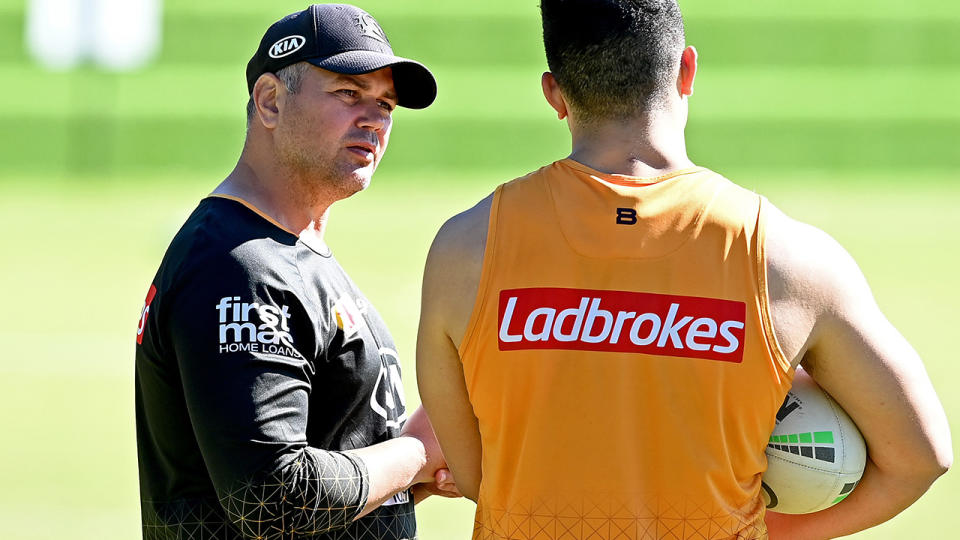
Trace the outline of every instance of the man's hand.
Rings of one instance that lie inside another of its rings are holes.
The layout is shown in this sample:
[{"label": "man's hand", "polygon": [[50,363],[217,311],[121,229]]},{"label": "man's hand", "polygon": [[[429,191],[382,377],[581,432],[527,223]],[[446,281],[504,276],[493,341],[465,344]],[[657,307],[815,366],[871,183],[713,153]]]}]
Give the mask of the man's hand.
[{"label": "man's hand", "polygon": [[367,503],[358,517],[365,515],[382,504],[396,493],[413,487],[415,501],[424,499],[432,493],[450,497],[459,496],[451,474],[446,468],[445,460],[427,414],[422,408],[418,408],[407,420],[399,437],[368,447],[348,452],[364,461],[368,471],[370,485]]},{"label": "man's hand", "polygon": [[421,406],[410,417],[404,425],[401,435],[415,438],[423,444],[426,456],[426,461],[411,490],[416,504],[432,495],[436,495],[450,498],[462,497],[456,486],[452,473],[447,469],[444,457],[427,414]]},{"label": "man's hand", "polygon": [[452,473],[447,468],[440,468],[435,475],[433,482],[417,484],[410,489],[416,504],[432,495],[435,495],[447,498],[458,498],[463,496],[457,488]]}]

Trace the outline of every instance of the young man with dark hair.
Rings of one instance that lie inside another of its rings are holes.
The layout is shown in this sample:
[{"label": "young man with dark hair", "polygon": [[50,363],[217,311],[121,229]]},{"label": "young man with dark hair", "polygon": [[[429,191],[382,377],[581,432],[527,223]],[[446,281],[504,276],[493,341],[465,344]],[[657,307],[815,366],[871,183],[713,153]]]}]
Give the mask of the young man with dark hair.
[{"label": "young man with dark hair", "polygon": [[429,493],[456,494],[429,422],[421,409],[409,414],[405,406],[398,353],[384,322],[337,262],[322,239],[331,205],[366,188],[388,144],[394,107],[425,108],[436,98],[436,82],[424,65],[394,55],[384,32],[369,14],[351,5],[316,5],[283,18],[268,29],[246,70],[250,100],[246,141],[237,166],[195,210],[173,240],[149,290],[138,329],[136,355],[136,408],[143,534],[144,540],[191,539],[229,540],[252,539],[402,540],[417,537],[413,503]]},{"label": "young man with dark hair", "polygon": [[[849,534],[887,520],[915,501],[952,462],[951,441],[945,415],[917,354],[880,312],[859,269],[843,248],[821,231],[788,218],[763,198],[689,161],[683,136],[697,68],[697,50],[685,46],[680,10],[674,0],[542,0],[544,39],[550,71],[542,76],[543,95],[572,132],[570,156],[503,185],[476,206],[450,219],[437,234],[425,270],[418,352],[418,380],[421,394],[461,493],[478,502],[474,539],[642,538],[825,538]],[[761,493],[766,445],[779,408],[800,364],[838,401],[860,427],[871,455],[860,485],[839,505],[816,514],[789,516],[766,513]]]}]

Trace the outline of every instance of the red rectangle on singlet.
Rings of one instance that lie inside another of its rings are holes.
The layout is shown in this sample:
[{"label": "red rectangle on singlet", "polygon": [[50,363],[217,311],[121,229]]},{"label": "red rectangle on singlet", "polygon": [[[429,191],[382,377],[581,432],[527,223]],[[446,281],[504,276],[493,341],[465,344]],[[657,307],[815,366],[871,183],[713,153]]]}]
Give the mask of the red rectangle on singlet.
[{"label": "red rectangle on singlet", "polygon": [[743,359],[746,307],[744,302],[707,298],[620,291],[559,288],[525,288],[500,291],[498,317],[499,350],[553,349],[620,352],[696,358],[738,363]]}]

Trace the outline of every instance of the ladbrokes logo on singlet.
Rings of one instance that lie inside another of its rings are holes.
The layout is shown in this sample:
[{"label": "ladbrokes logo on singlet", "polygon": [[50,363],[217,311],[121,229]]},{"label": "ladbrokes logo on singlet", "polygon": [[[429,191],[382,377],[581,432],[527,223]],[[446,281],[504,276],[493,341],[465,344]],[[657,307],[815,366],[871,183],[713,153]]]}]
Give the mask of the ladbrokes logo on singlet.
[{"label": "ladbrokes logo on singlet", "polygon": [[503,351],[533,349],[562,349],[592,351],[607,351],[696,358],[738,363],[743,359],[746,306],[743,302],[706,298],[619,291],[557,288],[526,288],[501,291],[499,299],[499,349]]}]

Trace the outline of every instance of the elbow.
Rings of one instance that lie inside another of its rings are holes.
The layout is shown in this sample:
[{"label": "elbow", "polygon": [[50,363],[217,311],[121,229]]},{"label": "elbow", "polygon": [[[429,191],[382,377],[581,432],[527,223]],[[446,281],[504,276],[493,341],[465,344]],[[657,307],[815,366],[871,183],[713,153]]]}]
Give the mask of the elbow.
[{"label": "elbow", "polygon": [[[228,511],[228,517],[243,540],[277,540],[299,538],[303,536],[312,538],[316,534],[327,533],[347,528],[352,521],[352,516],[356,514],[356,509],[351,507],[310,509],[311,502],[302,500],[297,501],[285,497],[277,501],[268,501],[254,498],[245,500],[236,505],[237,509],[247,509],[248,514],[239,514]],[[264,493],[267,486],[261,486],[259,492]],[[291,526],[290,523],[300,523],[300,526]]]},{"label": "elbow", "polygon": [[[336,479],[323,477],[319,474],[300,474],[274,478],[270,481],[258,483],[247,483],[232,492],[230,498],[221,497],[221,504],[230,520],[243,540],[286,540],[347,529],[363,508],[366,500],[358,501],[358,494],[343,488],[343,481],[338,487]],[[307,481],[318,477],[321,481]],[[297,479],[305,480],[298,485]]]},{"label": "elbow", "polygon": [[457,489],[464,497],[476,503],[479,497],[479,491],[481,480],[479,470],[470,475],[470,472],[461,470],[459,476],[455,471],[454,479]]},{"label": "elbow", "polygon": [[928,469],[928,473],[931,477],[931,483],[944,474],[950,469],[953,463],[953,447],[950,433],[946,430],[937,440],[933,441],[932,448],[932,454],[929,460]]},{"label": "elbow", "polygon": [[917,463],[915,467],[914,477],[917,482],[921,482],[926,486],[925,489],[929,488],[936,480],[947,472],[952,465],[952,457],[939,457],[929,460],[923,463]]},{"label": "elbow", "polygon": [[933,484],[936,480],[950,469],[953,463],[953,449],[948,437],[947,440],[939,444],[935,444],[926,455],[913,460],[911,466],[912,469],[911,474],[918,482],[924,482],[928,487]]},{"label": "elbow", "polygon": [[943,475],[949,470],[952,465],[952,456],[950,457],[945,457],[932,460],[919,469],[916,478],[916,482],[922,482],[924,491],[928,489]]},{"label": "elbow", "polygon": [[465,483],[457,482],[457,490],[466,498],[476,503],[479,495],[479,491],[476,486]]},{"label": "elbow", "polygon": [[883,456],[875,455],[868,450],[868,466],[874,467],[882,474],[895,481],[898,486],[918,496],[930,488],[936,480],[948,471],[953,463],[953,451],[949,436],[943,438],[925,441],[926,444],[900,449],[900,451]]},{"label": "elbow", "polygon": [[264,470],[247,479],[235,479],[218,487],[220,502],[227,517],[244,540],[287,540],[315,535],[348,528],[363,509],[366,503],[369,481],[368,474],[361,461],[346,454],[307,447],[300,450],[284,465]]},{"label": "elbow", "polygon": [[948,439],[946,444],[937,452],[935,463],[932,471],[934,480],[947,472],[951,467],[953,463],[953,450],[952,445]]},{"label": "elbow", "polygon": [[942,476],[944,474],[949,470],[953,463],[952,456],[950,459],[946,460],[940,464],[940,467],[936,475],[936,477]]}]

